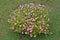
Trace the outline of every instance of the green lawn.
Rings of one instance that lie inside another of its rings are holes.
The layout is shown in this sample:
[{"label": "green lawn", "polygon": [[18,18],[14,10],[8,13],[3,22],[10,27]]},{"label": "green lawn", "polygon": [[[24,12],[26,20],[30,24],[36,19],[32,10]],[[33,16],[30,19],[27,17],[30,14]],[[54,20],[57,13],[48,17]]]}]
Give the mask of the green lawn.
[{"label": "green lawn", "polygon": [[[59,12],[60,8],[60,0],[46,0],[48,1],[44,0],[43,1],[41,0],[36,0],[38,1],[34,0],[0,0],[0,40],[60,40],[60,10]],[[10,28],[10,26],[7,21],[9,17],[9,14],[11,14],[12,10],[16,9],[19,4],[30,3],[30,2],[37,3],[41,3],[47,6],[48,8],[49,6],[49,16],[51,20],[50,21],[50,27],[49,28],[52,33],[53,31],[53,34],[51,35],[42,35],[44,34],[37,36],[39,37],[33,38],[31,38],[27,35],[22,35],[18,33],[14,33]]]}]

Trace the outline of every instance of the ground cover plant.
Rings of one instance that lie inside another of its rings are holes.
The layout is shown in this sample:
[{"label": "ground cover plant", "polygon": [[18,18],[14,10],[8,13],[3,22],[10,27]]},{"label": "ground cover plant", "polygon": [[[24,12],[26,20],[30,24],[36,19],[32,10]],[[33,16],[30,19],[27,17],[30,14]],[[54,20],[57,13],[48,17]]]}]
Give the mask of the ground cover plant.
[{"label": "ground cover plant", "polygon": [[[60,40],[60,0],[54,0],[48,1],[50,0],[46,1],[48,0],[44,1],[46,0],[0,0],[0,40]],[[37,35],[37,37],[35,38],[31,38],[27,35],[23,35],[17,32],[16,33],[14,32],[10,29],[11,25],[7,22],[8,19],[10,14],[13,14],[11,12],[15,10],[18,6],[18,5],[28,3],[26,4],[30,3],[33,2],[34,4],[38,4],[39,3],[44,5],[48,7],[49,7],[49,11],[48,12],[49,14],[48,15],[50,19],[49,26],[49,30],[54,33],[51,35],[50,34],[48,35],[40,34],[42,35]]]},{"label": "ground cover plant", "polygon": [[49,28],[49,21],[50,19],[48,17],[48,11],[46,7],[44,5],[40,4],[28,3],[30,4],[27,4],[19,5],[17,9],[16,10],[12,12],[12,17],[10,14],[11,18],[7,20],[9,21],[8,22],[13,26],[10,28],[16,32],[23,33],[21,34],[26,34],[30,35],[31,38],[32,36],[35,37],[36,37],[37,34],[41,34],[42,33],[46,34],[49,33],[48,26]]}]

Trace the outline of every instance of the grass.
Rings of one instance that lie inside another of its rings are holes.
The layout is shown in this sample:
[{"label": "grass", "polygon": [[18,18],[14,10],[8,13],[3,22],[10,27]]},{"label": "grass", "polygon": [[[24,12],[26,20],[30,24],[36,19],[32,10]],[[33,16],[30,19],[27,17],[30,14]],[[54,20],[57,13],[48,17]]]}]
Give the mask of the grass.
[{"label": "grass", "polygon": [[[30,1],[32,0],[24,0],[26,1],[22,0],[0,0],[0,40],[60,40],[60,10],[59,12],[60,9],[60,5],[59,7],[60,3],[60,0],[54,0],[48,1],[50,0],[44,1],[40,0],[42,1],[38,0],[37,1],[35,0]],[[43,34],[39,36],[36,38],[30,38],[30,37],[26,35],[22,35],[18,33],[14,33],[10,28],[10,26],[7,21],[8,17],[9,19],[9,14],[11,14],[11,11],[15,9],[16,9],[19,4],[30,3],[30,2],[37,3],[41,3],[49,7],[49,16],[51,20],[50,23],[50,27],[49,28],[51,32],[52,30],[53,34],[51,35],[45,35]]]}]

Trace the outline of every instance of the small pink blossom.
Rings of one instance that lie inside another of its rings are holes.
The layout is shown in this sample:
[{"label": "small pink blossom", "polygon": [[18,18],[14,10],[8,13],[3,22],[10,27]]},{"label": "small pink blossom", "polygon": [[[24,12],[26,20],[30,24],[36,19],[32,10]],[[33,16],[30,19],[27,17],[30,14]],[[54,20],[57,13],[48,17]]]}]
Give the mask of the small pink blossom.
[{"label": "small pink blossom", "polygon": [[30,37],[32,37],[32,34],[30,34]]},{"label": "small pink blossom", "polygon": [[40,7],[43,5],[39,4],[37,5]]},{"label": "small pink blossom", "polygon": [[44,24],[44,20],[42,20],[42,24]]},{"label": "small pink blossom", "polygon": [[42,26],[40,26],[40,29],[42,29]]},{"label": "small pink blossom", "polygon": [[17,8],[20,10],[24,9],[25,5],[21,5]]},{"label": "small pink blossom", "polygon": [[42,15],[39,17],[42,18]]},{"label": "small pink blossom", "polygon": [[33,22],[37,21],[33,18],[31,18],[31,21]]},{"label": "small pink blossom", "polygon": [[33,22],[35,22],[35,19],[32,19]]},{"label": "small pink blossom", "polygon": [[40,4],[37,5],[40,7],[46,7],[44,5]]},{"label": "small pink blossom", "polygon": [[23,23],[26,24],[26,23],[27,22]]},{"label": "small pink blossom", "polygon": [[43,31],[43,27],[41,26],[40,25],[40,30]]},{"label": "small pink blossom", "polygon": [[24,32],[21,33],[24,34]]},{"label": "small pink blossom", "polygon": [[33,29],[31,28],[26,29],[31,31]]},{"label": "small pink blossom", "polygon": [[27,31],[29,31],[29,28],[27,28]]},{"label": "small pink blossom", "polygon": [[34,27],[29,27],[31,28],[27,28],[27,32],[28,31],[32,32],[33,28]]},{"label": "small pink blossom", "polygon": [[25,24],[21,25],[24,27],[25,27]]},{"label": "small pink blossom", "polygon": [[24,7],[24,5],[22,5],[21,8],[22,10]]},{"label": "small pink blossom", "polygon": [[32,32],[32,30],[29,31]]}]

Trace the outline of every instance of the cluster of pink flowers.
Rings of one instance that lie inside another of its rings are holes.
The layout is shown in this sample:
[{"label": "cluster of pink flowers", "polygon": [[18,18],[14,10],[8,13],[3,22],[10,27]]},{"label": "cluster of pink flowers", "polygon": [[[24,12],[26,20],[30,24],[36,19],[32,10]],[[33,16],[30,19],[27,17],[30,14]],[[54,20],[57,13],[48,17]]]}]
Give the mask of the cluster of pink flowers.
[{"label": "cluster of pink flowers", "polygon": [[27,32],[28,31],[32,32],[33,30],[33,26],[29,28],[27,28]]},{"label": "cluster of pink flowers", "polygon": [[[40,4],[35,5],[34,3],[30,3],[30,4],[19,5],[18,9],[14,12],[13,11],[13,16],[10,17],[10,19],[8,19],[8,21],[11,25],[12,23],[12,25],[11,29],[15,31],[16,32],[18,32],[24,34],[30,35],[30,37],[34,37],[32,36],[36,37],[38,35],[36,34],[45,33],[45,34],[48,33],[48,28],[49,24],[47,23],[51,20],[49,19],[47,14],[48,14],[44,5]],[[46,12],[45,13],[45,11],[46,11]]]}]

